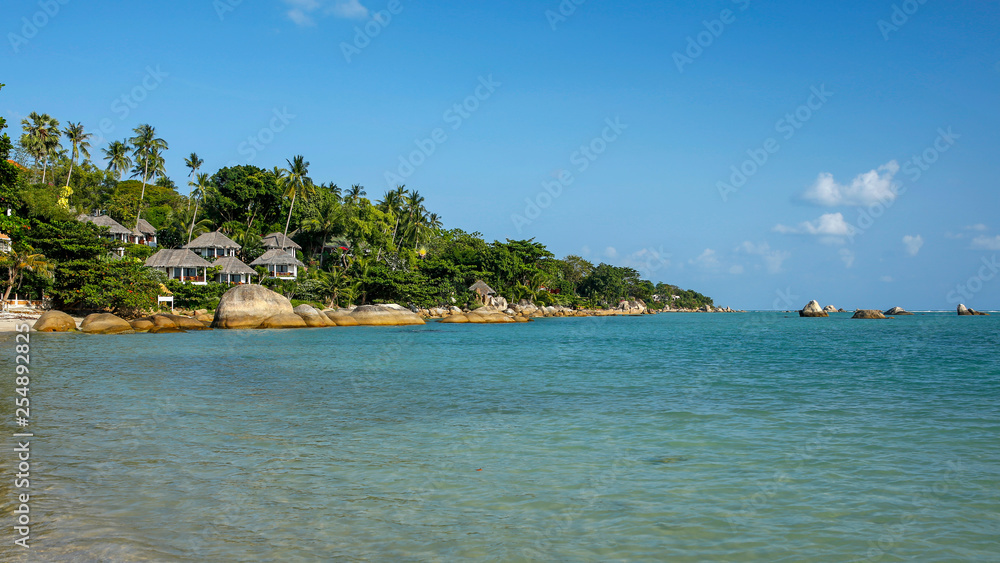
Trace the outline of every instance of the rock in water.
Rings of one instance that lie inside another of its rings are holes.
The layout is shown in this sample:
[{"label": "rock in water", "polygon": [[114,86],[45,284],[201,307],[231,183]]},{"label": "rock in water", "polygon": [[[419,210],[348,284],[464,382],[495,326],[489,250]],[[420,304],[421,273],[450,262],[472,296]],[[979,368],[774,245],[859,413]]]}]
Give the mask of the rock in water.
[{"label": "rock in water", "polygon": [[366,326],[396,326],[419,325],[425,324],[424,320],[413,312],[399,306],[366,305],[357,307],[350,315],[359,325]]},{"label": "rock in water", "polygon": [[836,307],[832,305],[828,305],[822,310],[827,313],[832,313],[837,312],[837,308]]},{"label": "rock in water", "polygon": [[439,321],[440,323],[449,324],[464,324],[470,322],[468,317],[464,314],[458,313],[460,314],[454,314],[444,318]]},{"label": "rock in water", "polygon": [[881,311],[875,310],[864,310],[859,309],[855,313],[851,319],[886,319],[885,315]]},{"label": "rock in water", "polygon": [[69,315],[62,312],[53,310],[42,314],[33,326],[34,330],[41,332],[65,332],[77,330],[76,321]]},{"label": "rock in water", "polygon": [[130,321],[130,324],[134,330],[138,333],[142,333],[149,332],[157,328],[157,326],[152,319],[148,318],[141,318]]},{"label": "rock in water", "polygon": [[264,320],[261,324],[259,328],[266,329],[278,329],[301,328],[307,328],[307,323],[298,315],[294,313],[280,313]]},{"label": "rock in water", "polygon": [[223,295],[217,308],[212,327],[224,329],[250,329],[259,328],[269,319],[277,315],[288,314],[295,315],[293,308],[288,299],[259,285],[238,285],[228,291]]},{"label": "rock in water", "polygon": [[883,314],[886,316],[908,316],[908,315],[912,316],[914,314],[907,311],[902,308],[897,306],[892,308],[888,310]]},{"label": "rock in water", "polygon": [[306,304],[302,304],[294,308],[294,313],[301,317],[302,319],[308,327],[323,327],[336,326],[336,324],[318,310]]},{"label": "rock in water", "polygon": [[829,317],[828,313],[824,311],[816,300],[812,300],[799,312],[800,317]]},{"label": "rock in water", "polygon": [[94,313],[86,317],[81,323],[80,330],[85,333],[96,334],[122,334],[135,332],[130,323],[112,314],[106,313]]}]

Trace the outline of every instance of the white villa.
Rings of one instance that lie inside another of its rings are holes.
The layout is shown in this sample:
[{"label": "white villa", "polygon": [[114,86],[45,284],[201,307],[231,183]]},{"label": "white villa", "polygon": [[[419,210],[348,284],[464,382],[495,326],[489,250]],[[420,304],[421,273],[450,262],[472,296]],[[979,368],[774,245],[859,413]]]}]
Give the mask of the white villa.
[{"label": "white villa", "polygon": [[204,258],[213,259],[217,257],[234,257],[241,246],[220,232],[218,231],[201,235],[194,240],[187,244],[181,247],[190,250]]},{"label": "white villa", "polygon": [[252,277],[258,275],[254,269],[248,266],[233,255],[216,259],[212,265],[223,268],[216,276],[213,280],[219,283],[239,284],[252,283]]},{"label": "white villa", "polygon": [[179,281],[196,285],[207,285],[206,271],[211,265],[208,261],[187,249],[161,249],[147,259],[144,265],[164,272],[170,278]]},{"label": "white villa", "polygon": [[251,266],[265,266],[268,270],[271,278],[280,279],[296,279],[298,274],[298,268],[304,267],[304,264],[296,258],[293,250],[288,251],[284,251],[280,249],[271,249],[266,252],[259,258],[251,263]]},{"label": "white villa", "polygon": [[297,250],[302,250],[302,247],[293,241],[282,233],[271,233],[261,238],[262,246],[267,250],[292,250],[293,252]]},{"label": "white villa", "polygon": [[120,256],[124,256],[124,244],[143,244],[150,246],[156,246],[156,231],[148,222],[140,219],[139,224],[140,228],[135,230],[128,229],[107,215],[89,215],[83,214],[77,217],[78,221],[92,223],[100,227],[107,227],[110,232],[102,237],[115,242],[124,243],[114,249],[114,253]]},{"label": "white villa", "polygon": [[11,252],[12,248],[12,243],[11,239],[8,235],[4,233],[0,233],[0,252],[4,253]]},{"label": "white villa", "polygon": [[139,218],[138,227],[133,230],[133,234],[138,238],[137,244],[143,244],[150,247],[157,247],[157,231],[147,220]]}]

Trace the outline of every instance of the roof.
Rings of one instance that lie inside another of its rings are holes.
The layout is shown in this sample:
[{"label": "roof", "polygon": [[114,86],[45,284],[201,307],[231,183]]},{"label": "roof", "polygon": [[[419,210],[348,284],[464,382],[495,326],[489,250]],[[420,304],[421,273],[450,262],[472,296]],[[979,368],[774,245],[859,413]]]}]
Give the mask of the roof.
[{"label": "roof", "polygon": [[221,274],[255,274],[258,272],[235,257],[227,256],[216,260],[212,265],[222,267]]},{"label": "roof", "polygon": [[219,231],[215,231],[201,235],[189,243],[182,246],[183,249],[210,248],[239,249],[242,247]]},{"label": "roof", "polygon": [[158,268],[176,267],[185,268],[206,268],[211,266],[210,263],[190,250],[184,249],[161,249],[146,260],[145,265],[149,267]]},{"label": "roof", "polygon": [[77,217],[77,220],[83,222],[90,222],[101,227],[109,227],[111,234],[117,234],[130,235],[134,234],[132,230],[126,228],[110,217],[106,215],[101,215],[99,216],[83,214]]},{"label": "roof", "polygon": [[156,235],[157,231],[149,222],[144,219],[139,218],[138,225],[136,231],[144,235]]},{"label": "roof", "polygon": [[268,249],[293,249],[300,250],[303,248],[288,237],[282,233],[272,233],[262,237],[262,245]]},{"label": "roof", "polygon": [[251,266],[264,265],[289,265],[304,266],[304,264],[296,258],[294,254],[287,251],[283,251],[279,249],[273,249],[266,252],[256,260],[251,263]]},{"label": "roof", "polygon": [[496,291],[489,286],[482,280],[477,280],[473,285],[469,287],[469,290],[488,295],[491,294],[496,294]]},{"label": "roof", "polygon": [[0,240],[11,240],[11,239],[8,235],[4,233],[0,233]]}]

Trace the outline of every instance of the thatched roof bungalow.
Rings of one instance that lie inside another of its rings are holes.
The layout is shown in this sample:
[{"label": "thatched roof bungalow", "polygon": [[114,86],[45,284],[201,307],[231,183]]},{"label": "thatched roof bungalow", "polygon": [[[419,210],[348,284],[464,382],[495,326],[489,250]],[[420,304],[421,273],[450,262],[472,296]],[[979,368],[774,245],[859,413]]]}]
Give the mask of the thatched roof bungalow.
[{"label": "thatched roof bungalow", "polygon": [[114,252],[119,256],[124,256],[124,244],[138,244],[141,240],[141,236],[117,222],[109,216],[105,215],[95,215],[81,214],[76,219],[81,222],[89,222],[99,227],[107,227],[109,231],[108,235],[103,235],[103,238],[116,242],[124,243],[117,247]]},{"label": "thatched roof bungalow", "polygon": [[241,284],[248,283],[252,283],[252,276],[256,276],[257,272],[252,268],[233,256],[228,256],[217,259],[212,265],[223,269],[216,275],[215,280],[220,283]]},{"label": "thatched roof bungalow", "polygon": [[295,257],[294,251],[283,251],[279,249],[271,249],[266,252],[256,260],[251,263],[251,266],[265,266],[268,270],[272,278],[283,279],[297,279],[298,267],[304,267],[304,264]]},{"label": "thatched roof bungalow", "polygon": [[212,264],[188,249],[161,249],[146,260],[145,265],[164,272],[170,278],[186,283],[191,283],[195,285],[207,285],[206,270]]},{"label": "thatched roof bungalow", "polygon": [[477,294],[480,299],[484,299],[489,296],[494,296],[498,293],[482,280],[477,280],[473,285],[469,287],[469,290]]},{"label": "thatched roof bungalow", "polygon": [[275,232],[267,235],[261,238],[262,245],[265,249],[270,250],[276,249],[281,250],[302,250],[302,247],[293,241],[293,240],[282,233]]},{"label": "thatched roof bungalow", "polygon": [[234,256],[241,246],[219,231],[215,231],[201,235],[189,243],[182,246],[182,248],[191,250],[205,258],[209,258],[213,259],[217,257]]}]

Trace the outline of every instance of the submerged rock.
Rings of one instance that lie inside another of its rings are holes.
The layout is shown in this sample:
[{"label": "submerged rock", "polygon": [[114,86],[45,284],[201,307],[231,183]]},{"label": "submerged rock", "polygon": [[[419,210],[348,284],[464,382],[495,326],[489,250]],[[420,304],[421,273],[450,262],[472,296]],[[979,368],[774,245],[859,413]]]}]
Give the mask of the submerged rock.
[{"label": "submerged rock", "polygon": [[822,310],[827,313],[832,313],[837,312],[837,308],[836,307],[832,305],[828,305]]},{"label": "submerged rock", "polygon": [[851,319],[886,319],[886,317],[881,311],[877,310],[864,310],[859,309],[855,313]]},{"label": "submerged rock", "polygon": [[34,330],[41,332],[62,332],[77,331],[76,321],[69,315],[60,311],[53,310],[42,314],[33,326]]},{"label": "submerged rock", "polygon": [[80,330],[85,333],[94,334],[123,334],[135,332],[130,323],[121,318],[109,313],[94,313],[86,317],[81,323]]},{"label": "submerged rock", "polygon": [[295,315],[292,305],[287,298],[261,286],[248,284],[236,286],[225,293],[222,297],[216,311],[212,327],[224,329],[250,329],[259,328],[268,320],[278,315],[288,314]]},{"label": "submerged rock", "polygon": [[824,311],[816,300],[812,300],[800,312],[799,310],[800,317],[829,317],[828,313]]}]

